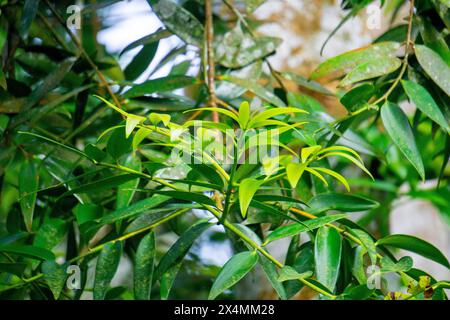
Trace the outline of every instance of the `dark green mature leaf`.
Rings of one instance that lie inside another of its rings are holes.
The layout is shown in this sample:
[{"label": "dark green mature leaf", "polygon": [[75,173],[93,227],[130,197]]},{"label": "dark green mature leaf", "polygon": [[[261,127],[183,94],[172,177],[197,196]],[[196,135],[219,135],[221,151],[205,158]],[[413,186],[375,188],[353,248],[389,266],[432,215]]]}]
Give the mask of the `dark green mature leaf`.
[{"label": "dark green mature leaf", "polygon": [[356,212],[369,210],[378,207],[379,203],[373,200],[360,196],[346,194],[332,193],[325,193],[314,196],[309,202],[310,213],[319,213],[330,210],[335,210],[347,212]]},{"label": "dark green mature leaf", "polygon": [[33,244],[34,246],[51,250],[62,241],[67,232],[67,221],[59,218],[53,218],[45,221],[42,225],[38,230],[35,238]]},{"label": "dark green mature leaf", "polygon": [[22,213],[27,230],[31,232],[32,228],[33,218],[37,195],[36,192],[38,190],[39,182],[39,174],[37,166],[38,166],[37,162],[32,158],[25,160],[22,164],[20,171],[19,178],[20,208],[21,206]]},{"label": "dark green mature leaf", "polygon": [[32,23],[35,18],[38,11],[40,0],[25,0],[25,3],[23,8],[22,15],[19,27],[19,32],[22,37],[26,36],[30,27]]},{"label": "dark green mature leaf", "polygon": [[247,273],[251,271],[258,261],[258,253],[255,251],[247,251],[236,254],[232,257],[223,267],[220,271],[210,291],[208,298],[209,300],[213,300],[226,290],[234,285],[242,279]]},{"label": "dark green mature leaf", "polygon": [[67,276],[66,269],[67,271],[67,264],[59,264],[54,261],[44,261],[41,266],[44,277],[53,295],[55,300],[58,300],[61,292],[64,288]]},{"label": "dark green mature leaf", "polygon": [[423,45],[415,45],[415,50],[416,56],[420,64],[432,80],[450,97],[450,66],[446,64],[444,60],[437,53],[431,49]]},{"label": "dark green mature leaf", "polygon": [[139,201],[129,206],[121,208],[101,218],[99,221],[100,224],[108,224],[123,220],[124,219],[129,218],[141,213],[149,210],[161,204],[170,200],[170,197],[161,195],[152,195],[154,196]]},{"label": "dark green mature leaf", "polygon": [[153,43],[160,40],[168,37],[172,35],[173,34],[169,31],[165,29],[160,29],[155,32],[151,34],[137,40],[133,42],[127,46],[121,51],[120,56],[124,54],[126,52],[142,45],[143,46]]},{"label": "dark green mature leaf", "polygon": [[97,192],[102,190],[109,189],[119,186],[129,181],[136,179],[137,175],[131,174],[123,174],[114,176],[98,180],[94,182],[88,183],[72,189],[63,194],[61,198],[71,195],[76,194],[80,194],[93,192]]},{"label": "dark green mature leaf", "polygon": [[[314,253],[313,246],[311,242],[307,242],[300,247],[300,252],[294,262],[291,266],[298,272],[296,273],[302,274],[309,271],[314,270]],[[304,284],[298,281],[286,281],[285,286],[288,299],[295,295],[299,290],[303,288]]]},{"label": "dark green mature leaf", "polygon": [[134,270],[134,295],[135,299],[140,300],[149,300],[153,276],[154,263],[156,250],[155,243],[155,237],[154,232],[149,232],[141,241],[136,252]]},{"label": "dark green mature leaf", "polygon": [[316,275],[318,281],[331,291],[334,291],[339,273],[339,267],[341,262],[342,240],[339,232],[332,228],[327,227],[323,227],[318,230],[316,235],[314,251]]},{"label": "dark green mature leaf", "polygon": [[284,226],[280,227],[276,229],[271,233],[270,233],[265,242],[265,244],[283,238],[296,235],[302,232],[313,230],[321,227],[325,225],[334,221],[348,217],[348,214],[337,214],[333,215],[316,218],[311,220],[304,221],[303,224],[298,223],[294,223]]},{"label": "dark green mature leaf", "polygon": [[4,262],[0,263],[0,272],[3,273],[8,273],[13,274],[19,277],[22,277],[27,265],[26,263],[2,263]]},{"label": "dark green mature leaf", "polygon": [[398,105],[387,101],[381,108],[381,117],[385,128],[392,140],[406,157],[414,166],[421,177],[425,180],[425,171],[421,156],[416,144],[410,124],[406,115]]},{"label": "dark green mature leaf", "polygon": [[416,106],[416,107],[431,119],[441,126],[442,128],[448,132],[450,132],[450,127],[446,119],[431,95],[424,87],[417,83],[403,79],[402,84],[404,89],[409,98]]},{"label": "dark green mature leaf", "polygon": [[370,60],[359,65],[349,72],[344,79],[340,82],[339,87],[345,87],[361,81],[378,77],[391,73],[398,69],[401,65],[401,60],[395,57],[381,58],[383,59]]},{"label": "dark green mature leaf", "polygon": [[162,276],[160,280],[160,292],[161,300],[167,300],[168,298],[176,278],[179,271],[181,267],[182,263],[173,266],[164,274]]},{"label": "dark green mature leaf", "polygon": [[149,66],[156,54],[160,42],[154,42],[149,44],[144,45],[142,49],[136,54],[131,62],[127,66],[124,71],[125,79],[131,81],[137,79]]},{"label": "dark green mature leaf", "polygon": [[436,262],[450,269],[450,264],[447,259],[436,247],[429,243],[423,240],[413,236],[407,235],[397,234],[387,236],[377,241],[375,245],[382,245],[389,246],[406,250],[416,253],[420,255]]},{"label": "dark green mature leaf", "polygon": [[104,299],[109,288],[109,286],[116,272],[120,259],[122,252],[122,242],[106,243],[101,251],[96,264],[94,285],[93,292],[93,296],[95,300],[102,300]]},{"label": "dark green mature leaf", "polygon": [[9,245],[0,245],[0,252],[3,252],[35,259],[42,260],[54,260],[55,258],[54,254],[50,251],[46,249],[33,246],[25,245],[16,245],[13,244]]},{"label": "dark green mature leaf", "polygon": [[168,29],[178,36],[187,43],[202,47],[204,30],[203,25],[188,11],[171,0],[161,0],[152,5],[153,10],[166,27]]},{"label": "dark green mature leaf", "polygon": [[375,94],[375,85],[366,83],[361,85],[354,88],[345,94],[340,100],[341,104],[345,106],[348,111],[355,111],[359,107],[363,105],[368,102],[371,97]]},{"label": "dark green mature leaf", "polygon": [[195,78],[182,75],[173,75],[170,76],[149,80],[141,84],[135,85],[129,90],[124,94],[124,98],[128,98],[128,99],[142,96],[154,93],[158,93],[170,91],[177,89],[186,87],[194,84],[198,81]]},{"label": "dark green mature leaf", "polygon": [[208,222],[201,222],[196,224],[191,227],[181,235],[179,239],[176,241],[162,258],[155,272],[155,278],[160,279],[162,275],[166,273],[170,268],[180,262],[180,260],[184,258],[196,239],[207,229],[213,225]]}]

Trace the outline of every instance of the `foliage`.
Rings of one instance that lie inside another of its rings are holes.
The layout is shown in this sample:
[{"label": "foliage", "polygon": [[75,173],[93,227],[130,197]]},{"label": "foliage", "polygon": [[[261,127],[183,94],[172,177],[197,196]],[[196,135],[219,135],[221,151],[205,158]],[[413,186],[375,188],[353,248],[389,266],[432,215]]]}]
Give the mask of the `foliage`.
[{"label": "foliage", "polygon": [[[424,271],[414,269],[411,257],[395,258],[390,248],[409,250],[450,268],[447,258],[429,242],[407,235],[390,235],[389,216],[393,202],[401,196],[424,199],[437,206],[446,222],[450,221],[448,162],[450,157],[449,118],[450,90],[449,1],[386,1],[395,16],[403,6],[410,8],[406,24],[394,26],[372,44],[322,62],[308,79],[291,72],[278,72],[266,59],[275,52],[281,40],[255,33],[251,12],[264,1],[225,0],[212,3],[227,9],[228,15],[213,14],[211,1],[148,0],[149,6],[166,27],[129,44],[121,53],[109,53],[96,39],[98,30],[106,27],[101,16],[114,1],[86,1],[80,31],[65,27],[67,1],[1,0],[0,5],[0,41],[2,64],[0,71],[0,299],[81,299],[92,291],[95,299],[239,298],[234,289],[259,266],[281,300],[291,298],[306,286],[324,299],[447,299],[443,290],[450,282],[435,280]],[[229,239],[235,253],[221,268],[201,258],[198,247]],[[122,287],[110,287],[122,259],[132,260],[134,280]],[[324,95],[336,97],[347,110],[347,115],[339,119],[332,118],[318,100]],[[385,274],[396,274],[403,291],[391,293],[386,283],[374,289],[366,284]],[[182,41],[162,59],[154,63],[159,44],[174,34]],[[284,263],[273,258],[271,244],[281,238],[291,238]],[[348,20],[373,1],[342,1]],[[81,276],[77,290],[66,287],[68,265],[79,266]],[[138,81],[148,68],[151,75],[164,67],[171,69],[166,76]],[[265,149],[281,152],[260,157],[255,164],[240,161]],[[410,118],[399,105],[408,100],[418,107]],[[118,64],[119,56],[136,52],[125,69]],[[424,190],[419,180],[439,180],[438,187]],[[301,89],[292,93],[285,88],[290,81]],[[333,84],[323,87],[322,83],[340,79],[336,89]],[[185,59],[187,52],[195,54],[196,59]],[[190,161],[176,161],[181,154]],[[363,213],[359,218],[352,217],[353,212]],[[197,289],[206,286],[210,292]]]}]

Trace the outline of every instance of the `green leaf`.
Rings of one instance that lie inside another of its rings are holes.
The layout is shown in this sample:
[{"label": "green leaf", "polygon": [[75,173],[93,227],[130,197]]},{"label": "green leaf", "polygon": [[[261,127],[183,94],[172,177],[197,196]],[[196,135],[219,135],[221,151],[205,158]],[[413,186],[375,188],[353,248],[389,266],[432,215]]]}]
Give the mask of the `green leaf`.
[{"label": "green leaf", "polygon": [[321,78],[327,76],[332,76],[336,77],[346,73],[369,61],[375,61],[394,58],[398,49],[400,48],[400,44],[396,42],[382,42],[348,52],[330,59],[324,62],[318,66],[311,76],[311,79]]},{"label": "green leaf", "polygon": [[126,133],[120,128],[115,129],[109,138],[107,143],[106,150],[113,158],[117,160],[122,156],[132,151],[132,140],[130,137],[126,138]]},{"label": "green leaf", "polygon": [[95,275],[93,293],[94,300],[104,300],[104,299],[109,288],[111,282],[116,272],[120,259],[122,252],[122,246],[121,242],[115,242],[113,243],[106,243],[102,249],[98,258],[95,270]]},{"label": "green leaf", "polygon": [[35,238],[33,242],[34,246],[46,249],[51,250],[60,243],[61,243],[65,236],[67,232],[67,221],[59,218],[53,218],[45,221],[42,225],[38,230]]},{"label": "green leaf", "polygon": [[384,273],[387,272],[406,272],[410,270],[413,266],[413,260],[410,256],[405,256],[400,259],[397,263],[395,263],[390,259],[384,256],[381,260],[381,265],[382,267],[380,271]]},{"label": "green leaf", "polygon": [[140,46],[144,46],[169,37],[173,34],[171,32],[165,29],[158,29],[157,31],[149,35],[143,37],[135,41],[128,45],[121,51],[120,56],[121,56],[126,52]]},{"label": "green leaf", "polygon": [[273,93],[269,91],[265,88],[257,83],[257,82],[252,80],[242,79],[227,75],[221,76],[221,80],[233,83],[238,86],[244,88],[277,107],[286,107],[285,103]]},{"label": "green leaf", "polygon": [[318,171],[322,172],[329,175],[333,177],[343,184],[347,190],[348,191],[350,192],[350,187],[346,179],[340,174],[332,170],[326,168],[312,167],[310,168],[306,168],[307,171],[311,172],[311,170]]},{"label": "green leaf", "polygon": [[241,128],[246,129],[247,124],[250,118],[250,106],[248,102],[246,101],[242,102],[239,109],[239,121]]},{"label": "green leaf", "polygon": [[425,171],[421,156],[416,144],[410,124],[407,117],[400,107],[395,104],[387,101],[381,108],[381,117],[385,128],[392,140],[406,157],[414,166],[421,177],[425,180]]},{"label": "green leaf", "polygon": [[175,75],[149,80],[144,82],[140,84],[135,85],[124,94],[124,98],[129,99],[142,96],[149,94],[165,92],[171,91],[182,88],[192,85],[196,83],[196,79],[192,77],[185,76],[179,75]]},{"label": "green leaf", "polygon": [[362,245],[367,252],[370,258],[373,265],[375,265],[377,260],[377,253],[375,243],[371,236],[362,230],[358,229],[352,229],[351,232],[352,233],[361,241]]},{"label": "green leaf", "polygon": [[172,267],[177,264],[182,260],[189,250],[193,244],[196,239],[207,229],[213,225],[208,222],[201,222],[196,224],[195,224],[182,234],[180,237],[171,247],[161,259],[159,264],[155,272],[155,278],[158,279],[164,274]]},{"label": "green leaf", "polygon": [[222,40],[217,44],[215,57],[220,64],[228,68],[241,68],[246,66],[275,52],[275,51],[282,41],[278,38],[263,36],[265,37],[254,37],[251,35],[243,32],[243,31],[239,23],[235,28],[225,34]]},{"label": "green leaf", "polygon": [[312,271],[308,271],[300,274],[293,268],[289,266],[284,266],[280,271],[278,281],[282,282],[290,280],[297,280],[310,277],[314,274],[313,273]]},{"label": "green leaf", "polygon": [[415,45],[415,50],[416,56],[420,64],[432,80],[450,97],[450,68],[440,56],[436,52],[429,48],[423,45]]},{"label": "green leaf", "polygon": [[[314,257],[313,246],[310,241],[301,246],[299,250],[300,251],[292,266],[297,273],[302,274],[309,271],[314,270]],[[296,294],[300,290],[305,286],[302,282],[296,280],[294,281],[288,281],[284,284],[286,289],[287,296],[290,298]]]},{"label": "green leaf", "polygon": [[197,19],[197,18],[188,11],[171,0],[159,0],[156,4],[152,4],[152,8],[158,17],[164,24],[167,28],[187,43],[195,45],[198,47],[202,47],[204,39],[204,29],[202,24]]},{"label": "green leaf", "polygon": [[62,198],[71,195],[76,194],[80,194],[93,192],[97,192],[102,190],[109,189],[119,186],[129,181],[136,179],[139,175],[131,174],[123,174],[114,176],[101,179],[94,182],[88,183],[72,189],[66,192],[59,197]]},{"label": "green leaf", "polygon": [[286,172],[288,180],[292,188],[296,187],[300,179],[301,178],[306,167],[306,163],[289,163],[286,167]]},{"label": "green leaf", "polygon": [[181,267],[181,263],[177,264],[172,267],[163,275],[162,276],[160,280],[160,292],[161,300],[167,300],[174,283],[177,275]]},{"label": "green leaf", "polygon": [[149,117],[150,120],[152,124],[156,126],[157,125],[162,122],[166,127],[169,125],[171,118],[171,116],[167,114],[153,113],[151,113]]},{"label": "green leaf", "polygon": [[412,236],[406,235],[397,234],[387,236],[377,241],[375,245],[382,245],[389,246],[406,250],[416,253],[420,255],[436,262],[450,269],[450,265],[447,259],[436,247],[429,243],[421,239]]},{"label": "green leaf", "polygon": [[25,224],[27,231],[31,232],[32,228],[33,218],[37,195],[36,191],[38,190],[39,184],[39,174],[36,161],[33,159],[26,159],[22,164],[20,169],[19,180],[20,205]]},{"label": "green leaf", "polygon": [[339,273],[339,269],[341,260],[342,240],[339,232],[332,228],[326,227],[321,227],[316,234],[314,251],[316,275],[318,281],[331,291],[334,291]]},{"label": "green leaf", "polygon": [[306,111],[298,108],[288,107],[280,107],[278,108],[273,108],[266,110],[265,110],[258,114],[253,117],[248,124],[247,128],[252,128],[255,124],[277,116],[284,115],[291,113],[293,114],[300,113],[309,113]]},{"label": "green leaf", "polygon": [[239,201],[241,213],[241,214],[244,219],[247,215],[247,211],[252,199],[256,192],[262,184],[264,182],[261,180],[257,180],[252,178],[249,178],[242,180],[239,186]]},{"label": "green leaf", "polygon": [[319,83],[315,81],[309,80],[297,74],[290,72],[283,72],[282,71],[281,76],[286,79],[294,82],[298,85],[302,87],[306,88],[312,91],[318,92],[327,95],[333,95],[333,93]]},{"label": "green leaf", "polygon": [[22,16],[20,22],[19,28],[19,32],[22,38],[24,38],[27,34],[30,27],[32,23],[35,18],[38,11],[40,0],[25,0],[25,2],[23,6]]},{"label": "green leaf", "polygon": [[255,251],[245,251],[235,255],[223,266],[214,282],[209,294],[208,299],[213,300],[226,290],[234,285],[242,279],[247,273],[251,271],[258,261],[258,253]]},{"label": "green leaf", "polygon": [[354,88],[346,93],[340,100],[341,104],[349,111],[351,112],[356,110],[363,105],[366,104],[375,93],[375,87],[373,84],[365,83]]},{"label": "green leaf", "polygon": [[55,258],[54,254],[50,251],[46,249],[33,246],[25,245],[13,245],[15,244],[8,245],[0,245],[0,252],[3,252],[35,259],[42,260],[54,260]]},{"label": "green leaf", "polygon": [[266,240],[265,244],[279,239],[296,235],[306,231],[310,231],[321,227],[329,223],[348,217],[348,214],[335,214],[337,215],[324,216],[309,220],[303,222],[303,224],[295,223],[280,227],[276,229],[271,233],[269,235]]},{"label": "green leaf", "polygon": [[448,132],[450,132],[450,127],[446,119],[431,95],[423,86],[414,82],[406,80],[403,80],[402,83],[404,89],[409,98],[416,106],[422,112]]},{"label": "green leaf", "polygon": [[312,198],[309,202],[310,212],[314,214],[324,212],[330,210],[336,210],[346,212],[357,212],[370,210],[379,206],[379,203],[373,200],[363,197],[354,195],[335,193],[322,193],[324,194],[319,194]]},{"label": "green leaf", "polygon": [[159,44],[159,40],[148,44],[145,44],[126,67],[124,70],[125,79],[131,81],[137,79],[149,66],[154,58],[157,51]]},{"label": "green leaf", "polygon": [[3,273],[8,273],[13,274],[19,277],[22,277],[27,265],[26,263],[2,263],[4,262],[0,263],[0,272]]},{"label": "green leaf", "polygon": [[387,58],[368,61],[359,65],[349,72],[343,80],[339,84],[340,87],[345,87],[361,81],[378,77],[391,73],[398,69],[401,65],[401,60],[395,57]]},{"label": "green leaf", "polygon": [[143,123],[146,119],[146,118],[140,116],[129,114],[128,114],[126,119],[125,134],[126,139],[128,139],[132,133],[135,128],[139,125]]},{"label": "green leaf", "polygon": [[136,252],[134,268],[134,296],[136,300],[149,300],[152,282],[154,265],[155,256],[156,252],[155,241],[155,237],[154,232],[150,232],[141,240]]},{"label": "green leaf", "polygon": [[67,276],[66,269],[67,271],[67,264],[59,264],[54,261],[44,261],[41,266],[45,281],[46,281],[53,295],[55,300],[58,300],[61,292],[64,288]]},{"label": "green leaf", "polygon": [[[135,193],[135,189],[138,187],[140,179],[136,178],[118,186],[117,194],[116,199],[116,208],[118,209],[129,206],[133,197]],[[140,173],[142,169],[141,161],[138,155],[133,153],[127,157],[121,165],[125,167],[129,168]]]}]

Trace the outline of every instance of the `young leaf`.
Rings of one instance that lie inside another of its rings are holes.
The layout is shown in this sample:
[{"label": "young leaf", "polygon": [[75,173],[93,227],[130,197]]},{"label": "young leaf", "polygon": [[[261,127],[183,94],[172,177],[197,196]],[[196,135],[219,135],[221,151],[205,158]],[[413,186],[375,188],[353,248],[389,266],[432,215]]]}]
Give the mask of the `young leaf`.
[{"label": "young leaf", "polygon": [[347,181],[343,176],[336,172],[332,170],[326,168],[312,167],[307,169],[311,170],[311,169],[313,170],[322,172],[326,174],[330,175],[335,178],[344,185],[348,192],[349,191],[350,193],[350,187]]},{"label": "young leaf", "polygon": [[213,300],[222,293],[226,290],[234,285],[242,279],[247,273],[251,271],[258,261],[258,253],[255,251],[247,251],[236,254],[232,257],[223,267],[220,271],[210,291],[208,299]]},{"label": "young leaf", "polygon": [[153,276],[154,263],[156,250],[155,245],[155,237],[154,232],[150,232],[141,240],[136,252],[134,270],[134,296],[136,300],[149,300]]},{"label": "young leaf", "polygon": [[413,266],[413,261],[411,257],[405,256],[400,259],[397,263],[394,262],[390,259],[384,256],[381,260],[381,265],[382,267],[380,271],[383,272],[406,272],[410,270]]},{"label": "young leaf", "polygon": [[146,119],[143,117],[131,114],[128,114],[126,120],[126,127],[125,125],[126,134],[125,136],[127,140],[131,134],[136,127],[137,126],[140,124],[142,124]]},{"label": "young leaf", "polygon": [[64,287],[67,276],[66,269],[67,271],[67,264],[59,264],[54,261],[44,261],[42,264],[42,272],[47,283],[53,295],[55,300],[58,300],[60,294]]},{"label": "young leaf", "polygon": [[239,189],[239,201],[241,213],[241,214],[244,219],[247,215],[247,211],[251,201],[254,195],[261,185],[262,185],[263,181],[261,180],[257,180],[252,178],[248,178],[243,180],[240,184]]},{"label": "young leaf", "polygon": [[316,234],[314,251],[316,275],[318,281],[331,291],[334,291],[339,273],[339,268],[341,260],[342,240],[339,232],[332,228],[328,227],[321,227]]},{"label": "young leaf", "polygon": [[269,235],[266,240],[265,244],[279,239],[296,235],[300,234],[301,232],[310,231],[321,227],[329,223],[348,217],[348,214],[337,214],[333,215],[320,217],[310,220],[304,221],[303,224],[298,223],[294,223],[284,226],[280,227],[276,229],[271,233]]},{"label": "young leaf", "polygon": [[416,106],[416,107],[431,119],[441,126],[445,130],[450,133],[450,127],[446,119],[431,95],[424,87],[417,83],[403,79],[402,84],[404,89],[409,98]]},{"label": "young leaf", "polygon": [[247,124],[250,118],[250,106],[248,102],[246,101],[245,101],[240,105],[239,112],[239,121],[241,128],[246,129]]},{"label": "young leaf", "polygon": [[95,278],[94,283],[93,294],[94,300],[104,300],[110,284],[116,272],[120,259],[122,252],[122,246],[121,242],[114,242],[105,244],[101,251],[99,256],[97,262],[95,270]]},{"label": "young leaf", "polygon": [[415,45],[415,50],[416,56],[420,64],[433,81],[450,97],[450,68],[440,56],[436,52],[429,48],[423,45]]},{"label": "young leaf", "polygon": [[425,171],[421,156],[417,147],[411,127],[407,117],[399,106],[390,102],[386,102],[381,109],[381,117],[385,128],[391,138],[400,150],[413,165],[421,177],[425,180]]},{"label": "young leaf", "polygon": [[[138,176],[136,179],[128,181],[126,183],[119,185],[116,198],[116,208],[118,209],[129,206],[133,197],[135,193],[135,190],[138,186],[140,180]],[[141,161],[138,155],[133,153],[127,157],[122,165],[135,171],[139,172],[142,170]]]},{"label": "young leaf", "polygon": [[292,188],[295,188],[297,185],[305,169],[306,165],[305,163],[289,163],[286,167],[286,172],[288,180]]},{"label": "young leaf", "polygon": [[423,240],[413,236],[399,234],[387,236],[377,241],[376,246],[381,245],[390,246],[414,252],[424,257],[434,261],[450,269],[450,264],[447,259],[436,247],[429,243]]},{"label": "young leaf", "polygon": [[19,176],[19,182],[20,204],[21,209],[27,231],[31,232],[32,228],[33,218],[37,194],[39,179],[39,174],[36,162],[32,159],[27,159],[22,163]]}]

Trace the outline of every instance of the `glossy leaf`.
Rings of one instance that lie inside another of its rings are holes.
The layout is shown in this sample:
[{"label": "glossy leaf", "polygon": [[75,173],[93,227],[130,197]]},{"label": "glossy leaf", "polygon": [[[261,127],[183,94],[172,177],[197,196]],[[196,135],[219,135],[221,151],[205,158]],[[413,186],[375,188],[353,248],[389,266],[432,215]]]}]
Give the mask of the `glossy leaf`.
[{"label": "glossy leaf", "polygon": [[9,245],[5,244],[0,246],[0,252],[9,253],[9,254],[25,256],[33,259],[44,260],[54,260],[55,258],[54,254],[50,251],[46,249],[33,246],[25,245],[17,245],[13,244]]},{"label": "glossy leaf", "polygon": [[155,242],[155,237],[154,232],[150,232],[141,240],[136,252],[134,270],[134,295],[135,299],[140,300],[149,300],[153,276],[154,263],[156,251]]},{"label": "glossy leaf", "polygon": [[263,181],[250,178],[248,178],[243,180],[240,184],[239,189],[239,203],[242,217],[245,218],[247,215],[247,211],[252,199],[256,192],[260,187],[262,185]]},{"label": "glossy leaf", "polygon": [[354,212],[365,211],[370,210],[379,206],[379,203],[373,200],[363,197],[354,195],[335,193],[323,193],[316,196],[309,201],[310,211],[314,213],[319,213],[330,210],[336,210],[346,212]]},{"label": "glossy leaf", "polygon": [[341,261],[342,241],[339,232],[332,228],[326,227],[321,227],[316,234],[314,251],[316,275],[318,281],[331,291],[334,291],[339,273],[339,269]]},{"label": "glossy leaf", "polygon": [[301,232],[310,231],[321,227],[329,223],[348,217],[348,215],[344,214],[335,214],[337,215],[324,216],[309,220],[303,222],[303,224],[295,223],[280,227],[276,229],[271,233],[269,235],[266,240],[265,244],[266,244],[275,240],[283,238],[300,234]]},{"label": "glossy leaf", "polygon": [[450,97],[450,66],[446,64],[440,56],[436,52],[429,48],[423,45],[415,45],[415,50],[416,56],[420,64],[432,80]]},{"label": "glossy leaf", "polygon": [[111,282],[117,270],[122,252],[122,246],[121,242],[114,242],[105,244],[101,251],[96,264],[95,273],[94,285],[93,292],[93,296],[95,300],[104,300],[104,299],[109,288]]},{"label": "glossy leaf", "polygon": [[400,107],[393,103],[387,102],[381,107],[381,117],[385,128],[392,140],[400,150],[413,165],[421,177],[425,180],[425,171],[421,156],[416,144],[415,140],[408,118],[400,108]]},{"label": "glossy leaf", "polygon": [[442,128],[448,132],[450,132],[450,127],[446,119],[431,95],[423,86],[414,82],[406,80],[403,80],[402,83],[404,89],[409,98],[416,106],[416,107],[431,119],[441,126]]},{"label": "glossy leaf", "polygon": [[172,91],[176,89],[183,88],[192,85],[196,83],[196,79],[191,77],[185,76],[175,75],[173,76],[169,76],[156,79],[148,80],[140,84],[135,85],[124,94],[124,97],[129,99],[146,95],[150,94],[157,93]]},{"label": "glossy leaf", "polygon": [[22,165],[20,170],[19,181],[20,205],[26,228],[30,233],[32,229],[33,219],[37,195],[36,192],[39,186],[39,174],[36,161],[32,159],[27,159]]},{"label": "glossy leaf", "polygon": [[223,266],[214,282],[209,294],[208,299],[213,300],[226,290],[233,286],[243,278],[247,273],[251,271],[258,261],[258,255],[256,251],[245,251],[235,255]]},{"label": "glossy leaf", "polygon": [[429,243],[423,240],[416,237],[407,235],[398,234],[396,235],[390,235],[383,238],[377,241],[376,244],[377,245],[389,246],[402,249],[416,253],[424,257],[434,261],[450,269],[450,264],[447,259],[436,247]]},{"label": "glossy leaf", "polygon": [[[138,187],[140,179],[136,178],[118,186],[118,189],[116,199],[116,208],[119,209],[128,206],[131,202],[135,193],[135,189]],[[140,172],[142,168],[140,159],[137,155],[133,153],[127,157],[122,165],[135,171]]]}]

